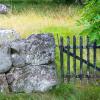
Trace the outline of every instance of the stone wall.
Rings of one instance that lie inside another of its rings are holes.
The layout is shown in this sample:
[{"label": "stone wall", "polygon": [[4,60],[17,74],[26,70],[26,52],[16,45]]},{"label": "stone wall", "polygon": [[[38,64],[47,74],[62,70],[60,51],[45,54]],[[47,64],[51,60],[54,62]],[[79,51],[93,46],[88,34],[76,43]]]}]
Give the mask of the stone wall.
[{"label": "stone wall", "polygon": [[3,92],[23,92],[30,93],[34,91],[38,92],[44,92],[50,89],[57,84],[57,80],[55,62],[55,43],[53,35],[47,34],[33,34],[26,39],[21,39],[19,35],[13,30],[8,30],[0,29],[0,91]]}]

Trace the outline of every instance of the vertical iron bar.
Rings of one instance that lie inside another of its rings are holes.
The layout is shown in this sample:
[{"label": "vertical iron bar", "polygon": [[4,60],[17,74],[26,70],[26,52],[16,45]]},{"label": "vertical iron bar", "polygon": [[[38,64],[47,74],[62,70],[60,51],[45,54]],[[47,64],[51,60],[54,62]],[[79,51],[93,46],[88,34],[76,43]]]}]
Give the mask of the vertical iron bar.
[{"label": "vertical iron bar", "polygon": [[67,40],[67,51],[68,49],[67,56],[67,77],[69,83],[70,81],[70,53],[69,55],[70,49],[70,37],[68,35]]},{"label": "vertical iron bar", "polygon": [[90,47],[89,42],[89,37],[87,35],[87,77],[89,82],[90,76],[90,68],[89,64],[90,60],[90,51],[89,47],[90,49],[89,45]]},{"label": "vertical iron bar", "polygon": [[57,33],[57,36],[58,44],[59,46],[59,37]]},{"label": "vertical iron bar", "polygon": [[94,42],[93,51],[93,55],[94,57],[93,56],[94,66],[94,80],[96,77],[96,40]]},{"label": "vertical iron bar", "polygon": [[83,68],[82,70],[83,64],[82,60],[83,58],[83,39],[81,35],[80,38],[80,79],[82,82],[83,72]]},{"label": "vertical iron bar", "polygon": [[60,65],[61,77],[61,83],[65,82],[64,81],[64,71],[63,58],[63,37],[60,37]]},{"label": "vertical iron bar", "polygon": [[73,52],[74,56],[73,59],[73,63],[74,75],[76,78],[76,38],[77,37],[73,36]]}]

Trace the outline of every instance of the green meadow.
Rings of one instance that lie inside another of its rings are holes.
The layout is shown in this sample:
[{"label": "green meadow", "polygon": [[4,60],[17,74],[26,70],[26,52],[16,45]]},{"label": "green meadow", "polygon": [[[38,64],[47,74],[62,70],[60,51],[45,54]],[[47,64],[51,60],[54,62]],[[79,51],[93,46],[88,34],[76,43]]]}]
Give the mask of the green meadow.
[{"label": "green meadow", "polygon": [[[14,29],[15,30],[19,33],[22,38],[26,38],[30,35],[32,34],[45,33],[52,33],[54,36],[56,45],[59,45],[57,35],[57,33],[59,37],[62,36],[64,37],[64,44],[66,44],[66,37],[69,36],[70,36],[71,40],[71,45],[72,43],[72,39],[74,35],[77,37],[77,43],[79,46],[79,39],[78,39],[82,30],[85,27],[81,25],[78,25],[78,21],[81,17],[82,12],[82,8],[80,5],[68,4],[62,4],[47,2],[44,0],[46,2],[44,3],[39,0],[37,1],[39,2],[33,2],[32,4],[31,0],[28,0],[31,2],[27,2],[27,0],[21,0],[19,3],[18,0],[14,0],[14,2],[13,2],[10,0],[0,0],[2,2],[8,5],[11,5],[11,11],[6,15],[0,15],[0,28]],[[16,94],[12,93],[4,94],[0,94],[0,100],[100,100],[100,89],[98,86],[92,85],[85,85],[81,86],[80,84],[70,84],[64,83],[66,84],[59,85],[46,93],[36,93],[28,94],[22,93]],[[60,62],[59,53],[59,49],[57,46],[56,51],[56,56],[55,58],[58,75],[58,78],[60,75]],[[100,54],[100,50],[97,50],[97,65],[100,66]],[[66,61],[66,55],[64,55],[64,62],[65,74],[67,70]],[[73,60],[71,57],[71,71],[73,71]],[[77,71],[79,71],[79,61],[77,61]],[[84,49],[84,57],[86,60],[86,52]],[[84,64],[83,66],[85,70],[83,71],[86,71],[86,67],[88,67]],[[86,45],[86,40],[84,35],[84,42]],[[79,50],[77,50],[77,55],[79,55]],[[93,55],[91,55],[91,62],[93,61],[92,57]],[[92,50],[91,49],[91,54],[92,54]]]}]

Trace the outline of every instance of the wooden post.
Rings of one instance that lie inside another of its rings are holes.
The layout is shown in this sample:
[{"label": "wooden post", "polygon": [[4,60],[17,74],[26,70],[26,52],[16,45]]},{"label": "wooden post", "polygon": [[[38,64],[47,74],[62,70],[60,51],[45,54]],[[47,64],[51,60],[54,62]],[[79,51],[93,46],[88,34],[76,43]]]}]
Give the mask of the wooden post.
[{"label": "wooden post", "polygon": [[70,81],[70,37],[68,35],[67,40],[67,79],[69,83]]},{"label": "wooden post", "polygon": [[64,71],[63,58],[63,37],[60,37],[60,65],[61,77],[61,83],[65,82],[64,81]]}]

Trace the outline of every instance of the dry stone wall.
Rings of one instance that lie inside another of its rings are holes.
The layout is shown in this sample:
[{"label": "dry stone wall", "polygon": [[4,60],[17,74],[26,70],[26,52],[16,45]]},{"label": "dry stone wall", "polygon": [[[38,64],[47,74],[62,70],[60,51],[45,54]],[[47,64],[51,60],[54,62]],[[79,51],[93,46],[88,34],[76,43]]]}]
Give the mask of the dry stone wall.
[{"label": "dry stone wall", "polygon": [[[13,92],[23,92],[30,93],[34,91],[44,92],[50,89],[57,84],[57,77],[55,63],[55,43],[53,35],[45,34],[33,34],[26,39],[21,39],[19,35],[13,30],[8,30],[0,29],[0,69],[0,92],[4,92],[8,91]],[[3,39],[5,40],[2,40]]]}]

